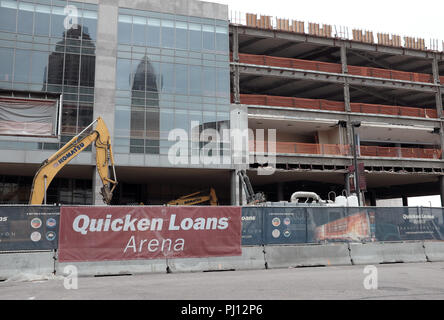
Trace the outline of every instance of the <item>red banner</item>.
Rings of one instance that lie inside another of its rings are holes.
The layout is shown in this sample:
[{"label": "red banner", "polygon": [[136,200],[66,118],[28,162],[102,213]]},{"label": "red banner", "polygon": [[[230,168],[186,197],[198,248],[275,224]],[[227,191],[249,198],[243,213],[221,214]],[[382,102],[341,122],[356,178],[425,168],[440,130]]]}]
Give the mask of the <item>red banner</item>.
[{"label": "red banner", "polygon": [[113,207],[62,207],[60,217],[59,254],[59,262],[119,260],[204,257],[225,256],[236,256],[241,255],[241,207]]}]

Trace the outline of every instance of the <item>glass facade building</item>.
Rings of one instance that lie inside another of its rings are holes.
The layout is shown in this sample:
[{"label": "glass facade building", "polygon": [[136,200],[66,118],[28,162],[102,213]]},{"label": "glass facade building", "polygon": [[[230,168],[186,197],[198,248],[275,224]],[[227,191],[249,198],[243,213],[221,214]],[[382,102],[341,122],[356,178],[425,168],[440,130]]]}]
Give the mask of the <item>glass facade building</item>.
[{"label": "glass facade building", "polygon": [[[229,127],[230,94],[228,21],[159,13],[147,11],[120,9],[118,19],[118,40],[116,92],[115,131],[115,153],[142,153],[167,155],[169,149],[174,142],[168,140],[168,135],[171,130],[179,128],[185,130],[190,138],[193,132],[211,128],[219,131]],[[225,151],[229,153],[229,144],[220,144]],[[196,142],[194,148],[198,149],[202,147],[203,143]]]},{"label": "glass facade building", "polygon": [[[160,8],[149,1],[136,3],[120,0],[116,3],[99,2],[92,0],[0,0],[0,96],[36,99],[60,99],[62,103],[60,125],[60,138],[41,138],[0,136],[0,150],[11,151],[8,157],[0,157],[0,203],[24,203],[32,182],[32,173],[36,171],[40,163],[99,116],[104,117],[111,130],[114,153],[118,156],[136,157],[141,156],[167,156],[171,146],[177,142],[168,140],[171,129],[184,129],[190,137],[207,129],[220,131],[230,128],[230,90],[228,10],[226,6],[192,0],[188,1],[172,0]],[[83,166],[81,178],[75,177],[75,173],[63,174],[48,189],[48,202],[87,204],[94,203],[94,169],[91,174],[92,180],[85,179],[85,166],[95,167],[91,147],[72,162],[76,166]],[[108,104],[109,95],[102,92],[104,81],[99,72],[102,61],[110,58],[112,62],[113,76],[112,103]],[[204,141],[193,141],[188,144],[192,152],[201,152],[211,139]],[[230,154],[230,141],[218,141],[218,151],[225,156]],[[7,166],[22,163],[29,167],[24,173],[15,166],[11,172]],[[175,168],[174,164],[160,160],[162,167]],[[138,169],[157,166],[145,161]],[[121,160],[116,166],[134,165]],[[122,181],[121,186],[128,182],[132,189],[138,183]],[[127,194],[128,190],[123,189],[120,194]],[[69,198],[66,192],[75,194]],[[173,196],[161,195],[166,199]],[[99,20],[101,9],[103,18]]]}]

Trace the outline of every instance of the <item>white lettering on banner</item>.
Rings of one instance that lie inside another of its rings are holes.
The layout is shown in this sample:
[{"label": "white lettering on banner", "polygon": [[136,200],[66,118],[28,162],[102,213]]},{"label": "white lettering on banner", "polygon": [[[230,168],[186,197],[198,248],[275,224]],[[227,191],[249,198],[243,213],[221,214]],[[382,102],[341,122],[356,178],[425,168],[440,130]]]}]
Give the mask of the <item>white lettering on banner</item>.
[{"label": "white lettering on banner", "polygon": [[[115,232],[124,231],[162,231],[163,225],[163,218],[155,218],[151,219],[145,218],[140,219],[134,218],[129,214],[126,215],[124,220],[120,218],[113,219],[111,214],[106,215],[106,219],[98,219],[94,218],[90,219],[89,216],[81,214],[74,219],[72,227],[74,231],[85,235],[89,232],[106,232],[111,231]],[[229,224],[229,218],[225,217],[215,218],[217,217],[211,217],[207,218],[199,217],[194,219],[187,217],[176,223],[176,214],[171,214],[168,229],[169,231],[188,230],[224,230],[228,228]]]},{"label": "white lettering on banner", "polygon": [[[146,250],[149,252],[155,252],[160,250],[161,252],[170,251],[183,251],[184,249],[185,240],[183,238],[179,238],[174,240],[174,246],[173,244],[173,240],[169,239],[162,239],[161,242],[157,239],[150,239],[152,240],[146,239],[136,240],[135,236],[131,236],[124,250],[124,254],[128,250],[134,252],[132,253],[142,252],[145,242],[146,244]],[[138,247],[136,243],[140,244]]]}]

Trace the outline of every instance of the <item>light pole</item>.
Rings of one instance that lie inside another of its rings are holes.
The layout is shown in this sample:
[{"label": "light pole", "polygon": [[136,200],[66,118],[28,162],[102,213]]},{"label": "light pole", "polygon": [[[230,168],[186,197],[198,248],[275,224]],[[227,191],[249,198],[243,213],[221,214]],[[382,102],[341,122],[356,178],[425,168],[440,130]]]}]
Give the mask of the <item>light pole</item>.
[{"label": "light pole", "polygon": [[359,128],[361,126],[361,122],[359,121],[353,121],[352,123],[351,121],[353,140],[352,138],[353,144],[353,156],[354,172],[355,180],[354,178],[355,185],[355,189],[357,194],[358,202],[358,206],[361,206],[360,184],[359,177],[359,172],[357,160],[357,154],[356,145],[357,145],[356,141],[355,128]]}]

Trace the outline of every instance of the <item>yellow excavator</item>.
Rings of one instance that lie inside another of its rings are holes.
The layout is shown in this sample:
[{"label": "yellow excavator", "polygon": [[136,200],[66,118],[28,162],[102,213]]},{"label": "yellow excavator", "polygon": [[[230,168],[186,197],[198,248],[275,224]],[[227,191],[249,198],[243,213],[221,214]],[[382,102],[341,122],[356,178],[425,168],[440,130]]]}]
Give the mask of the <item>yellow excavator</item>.
[{"label": "yellow excavator", "polygon": [[214,188],[210,188],[210,191],[208,195],[198,195],[203,193],[201,192],[203,191],[199,191],[179,198],[168,202],[167,205],[172,206],[188,206],[195,205],[207,202],[212,206],[217,206],[218,204],[218,200]]},{"label": "yellow excavator", "polygon": [[[61,169],[86,148],[94,142],[96,150],[96,167],[102,181],[103,185],[100,192],[103,198],[104,203],[110,204],[113,192],[117,184],[114,162],[109,131],[101,117],[100,116],[49,158],[44,161],[36,174],[34,178],[30,197],[29,204],[36,205],[46,204],[46,192],[52,180]],[[91,128],[95,124],[97,124],[95,129],[89,134],[83,137],[80,137]],[[109,176],[111,170],[113,174],[113,180]]]}]

